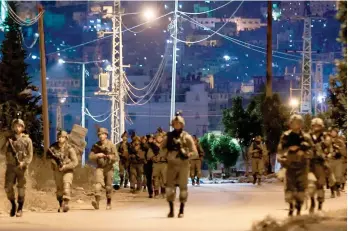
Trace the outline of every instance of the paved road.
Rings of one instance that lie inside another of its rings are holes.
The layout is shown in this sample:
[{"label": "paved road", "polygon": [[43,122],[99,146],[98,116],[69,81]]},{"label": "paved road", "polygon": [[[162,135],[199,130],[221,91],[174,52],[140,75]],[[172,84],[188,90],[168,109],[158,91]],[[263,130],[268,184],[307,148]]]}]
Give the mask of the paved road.
[{"label": "paved road", "polygon": [[[107,211],[102,208],[100,211],[92,211],[90,205],[86,204],[79,209],[73,209],[68,214],[26,212],[22,218],[0,217],[0,230],[49,231],[63,230],[86,231],[107,231],[112,230],[131,231],[148,230],[155,231],[172,230],[209,231],[213,230],[226,231],[237,231],[250,230],[251,226],[254,221],[260,220],[269,215],[280,218],[285,218],[287,213],[287,206],[283,199],[282,185],[273,185],[267,184],[260,186],[256,186],[249,184],[226,184],[222,185],[203,185],[200,187],[189,187],[189,199],[185,213],[185,217],[181,219],[177,218],[166,219],[168,209],[167,204],[164,199],[147,199],[145,193],[139,195],[133,200],[121,203],[110,211]],[[346,208],[347,201],[345,192],[340,198],[332,199],[328,198],[330,192],[326,191],[327,200],[324,206],[324,210],[333,210]],[[178,208],[178,204],[175,209],[177,214]],[[308,213],[308,210],[303,212]]]}]

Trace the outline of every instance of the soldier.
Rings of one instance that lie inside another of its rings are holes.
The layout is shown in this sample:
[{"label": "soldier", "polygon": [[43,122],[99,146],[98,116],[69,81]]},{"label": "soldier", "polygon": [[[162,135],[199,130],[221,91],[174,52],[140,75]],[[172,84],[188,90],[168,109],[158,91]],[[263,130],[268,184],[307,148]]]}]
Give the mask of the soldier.
[{"label": "soldier", "polygon": [[310,134],[314,145],[314,150],[313,157],[310,162],[310,171],[315,175],[316,179],[315,186],[315,190],[309,190],[309,195],[311,199],[311,204],[309,212],[313,214],[315,207],[315,199],[314,197],[317,193],[318,206],[318,210],[321,211],[322,209],[322,205],[324,201],[325,197],[325,193],[324,188],[326,181],[326,175],[331,173],[331,171],[326,160],[326,156],[332,151],[332,147],[330,137],[324,132],[325,126],[323,120],[319,118],[314,118],[311,122],[311,132]]},{"label": "soldier", "polygon": [[[343,183],[341,185],[341,190],[344,191],[345,185],[346,180],[347,182],[347,158],[346,154],[343,158]],[[340,136],[340,137],[345,144],[346,148],[347,146],[347,138],[344,135]]]},{"label": "soldier", "polygon": [[165,148],[161,148],[161,146],[163,142],[163,137],[161,133],[157,133],[155,137],[155,141],[154,143],[149,150],[147,156],[153,163],[153,172],[154,188],[155,198],[159,198],[159,192],[161,192],[162,197],[165,198],[165,195],[166,191],[165,191],[167,175],[167,151]]},{"label": "soldier", "polygon": [[302,206],[305,198],[305,193],[307,189],[308,183],[308,178],[309,160],[312,155],[312,150],[313,144],[310,136],[302,131],[303,123],[303,118],[299,115],[292,115],[290,118],[290,130],[284,132],[280,138],[280,142],[278,146],[278,160],[286,170],[285,179],[285,200],[289,205],[289,216],[293,216],[294,204],[295,201],[295,207],[297,211],[297,215],[300,215]]},{"label": "soldier", "polygon": [[192,183],[192,187],[193,186],[195,185],[195,181],[194,178],[197,177],[196,183],[198,187],[200,184],[201,172],[202,162],[204,154],[203,148],[202,147],[199,143],[199,141],[195,135],[194,134],[193,138],[196,148],[198,152],[198,155],[195,155],[190,158],[190,175]]},{"label": "soldier", "polygon": [[147,136],[142,136],[141,139],[141,149],[144,151],[145,155],[144,169],[142,179],[143,192],[146,192],[147,184],[147,180],[145,171],[145,167],[147,162],[146,155],[148,151],[149,147],[147,140]]},{"label": "soldier", "polygon": [[[145,162],[145,154],[143,150],[141,148],[141,144],[140,137],[134,135],[130,150],[130,181],[131,193],[137,193],[141,191],[142,182],[143,170],[143,166]],[[135,188],[135,185],[137,185],[137,188]]]},{"label": "soldier", "polygon": [[167,135],[162,143],[162,148],[167,148],[167,159],[168,163],[167,172],[167,189],[166,187],[167,200],[169,203],[170,211],[168,215],[169,218],[174,217],[174,203],[176,192],[176,186],[179,186],[180,192],[179,198],[180,200],[180,208],[178,216],[179,218],[183,217],[184,213],[184,207],[187,200],[188,194],[187,189],[189,169],[189,159],[191,156],[198,155],[198,153],[193,140],[191,136],[185,131],[183,129],[185,125],[185,121],[180,112],[178,112],[172,121],[171,126],[175,129],[172,131],[167,133]]},{"label": "soldier", "polygon": [[124,188],[127,188],[128,186],[129,172],[129,155],[130,145],[128,142],[128,135],[126,131],[121,135],[122,140],[121,143],[117,144],[117,148],[116,146],[120,159],[119,164],[120,184],[120,186],[121,188],[124,184]]},{"label": "soldier", "polygon": [[337,128],[333,128],[331,129],[330,130],[330,134],[332,142],[333,151],[332,153],[328,155],[328,160],[330,167],[333,172],[334,176],[336,180],[336,185],[331,187],[331,197],[334,198],[335,196],[335,191],[337,196],[340,196],[340,188],[342,183],[344,183],[344,178],[343,171],[342,167],[344,162],[344,158],[346,157],[346,148],[345,144],[342,140],[338,135],[339,130]]},{"label": "soldier", "polygon": [[99,208],[99,204],[101,196],[101,190],[104,185],[106,191],[107,205],[106,209],[110,211],[111,207],[112,188],[114,169],[114,163],[118,160],[118,156],[117,151],[115,145],[111,141],[107,139],[108,135],[108,130],[105,128],[98,128],[98,136],[100,140],[95,144],[92,147],[89,157],[90,160],[96,162],[97,166],[95,173],[95,199],[92,203],[92,205],[97,211]]},{"label": "soldier", "polygon": [[267,151],[266,146],[262,143],[262,139],[260,135],[259,135],[254,138],[254,140],[248,150],[249,159],[251,159],[252,167],[253,180],[253,184],[256,184],[256,180],[257,181],[259,186],[261,183],[261,175],[263,174],[264,170],[264,160],[267,156]]},{"label": "soldier", "polygon": [[73,147],[68,144],[68,133],[65,131],[61,131],[57,133],[58,141],[51,145],[47,152],[47,156],[52,159],[52,168],[57,190],[56,195],[57,199],[59,203],[59,207],[58,212],[68,212],[69,208],[68,204],[71,198],[71,189],[73,178],[73,173],[78,164],[78,160],[77,155]]},{"label": "soldier", "polygon": [[166,136],[166,131],[165,133],[161,127],[158,127],[157,130],[156,134],[159,134],[163,136],[163,137]]},{"label": "soldier", "polygon": [[153,141],[153,137],[155,137],[151,134],[152,135],[147,135],[147,141],[148,139],[147,146],[147,151],[145,154],[145,158],[146,162],[144,165],[144,173],[146,178],[146,182],[149,196],[149,198],[153,198],[153,187],[152,183],[153,169],[153,164],[152,160],[149,155],[149,152],[151,148],[154,144]]},{"label": "soldier", "polygon": [[[5,145],[6,160],[5,183],[5,190],[8,199],[11,203],[12,209],[11,207],[10,216],[12,217],[16,216],[21,217],[23,213],[23,208],[25,197],[25,189],[26,183],[27,169],[32,160],[33,156],[33,148],[32,141],[29,136],[23,133],[25,129],[25,125],[22,119],[16,119],[12,121],[12,129],[13,133],[8,139]],[[17,182],[18,197],[17,199],[18,205],[18,209],[17,207],[15,197],[14,186]]]}]

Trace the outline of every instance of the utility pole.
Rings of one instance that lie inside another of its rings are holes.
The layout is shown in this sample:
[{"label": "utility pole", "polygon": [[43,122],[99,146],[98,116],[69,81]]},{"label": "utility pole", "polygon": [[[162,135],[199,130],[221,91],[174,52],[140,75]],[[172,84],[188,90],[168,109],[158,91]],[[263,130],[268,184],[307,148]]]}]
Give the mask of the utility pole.
[{"label": "utility pole", "polygon": [[267,52],[267,62],[266,81],[266,97],[271,97],[272,95],[272,1],[268,1],[267,10]]},{"label": "utility pole", "polygon": [[[173,40],[173,44],[172,61],[172,82],[171,97],[171,101],[170,120],[170,124],[175,115],[175,108],[176,88],[176,78],[177,74],[176,67],[177,59],[176,61],[177,46],[178,26],[178,0],[175,0],[174,18],[171,24],[172,30],[171,32]],[[173,129],[170,125],[170,131]]]},{"label": "utility pole", "polygon": [[[41,81],[42,109],[43,125],[44,145],[44,156],[46,159],[46,153],[49,147],[49,128],[48,107],[47,91],[46,84],[46,57],[45,50],[44,29],[44,14],[42,14],[38,21],[39,40],[40,48],[40,59],[41,77]],[[44,11],[42,5],[38,4],[38,8],[39,14]]]}]

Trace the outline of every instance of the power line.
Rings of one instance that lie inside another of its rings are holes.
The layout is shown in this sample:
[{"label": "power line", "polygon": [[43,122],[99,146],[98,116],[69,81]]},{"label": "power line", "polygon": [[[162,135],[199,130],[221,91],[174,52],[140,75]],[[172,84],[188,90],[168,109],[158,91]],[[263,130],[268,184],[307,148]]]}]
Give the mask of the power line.
[{"label": "power line", "polygon": [[[88,44],[93,43],[100,40],[108,38],[110,38],[114,35],[108,35],[106,36],[92,40],[87,42],[72,46],[72,47],[65,48],[58,51],[52,52],[45,55],[47,56],[52,55],[58,53],[71,49],[72,49],[83,46]],[[144,25],[148,23],[148,20],[147,22],[139,24],[130,28],[126,29],[126,30],[122,31],[122,33],[125,32],[130,29],[132,29],[131,30]],[[174,12],[170,12],[166,14],[156,18],[150,21],[155,21],[167,16],[173,13]]]},{"label": "power line", "polygon": [[215,11],[224,7],[235,1],[236,0],[232,0],[214,9],[202,12],[191,12],[177,11],[183,13],[190,15],[194,15],[205,14]]}]

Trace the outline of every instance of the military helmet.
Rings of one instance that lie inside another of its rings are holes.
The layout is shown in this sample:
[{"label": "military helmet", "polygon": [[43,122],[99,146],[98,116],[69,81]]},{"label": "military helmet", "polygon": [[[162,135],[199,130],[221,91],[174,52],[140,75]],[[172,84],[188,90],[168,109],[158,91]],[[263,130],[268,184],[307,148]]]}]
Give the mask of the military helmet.
[{"label": "military helmet", "polygon": [[132,143],[135,144],[140,144],[141,142],[141,138],[138,136],[134,136],[132,139]]},{"label": "military helmet", "polygon": [[172,127],[175,121],[176,123],[176,121],[180,123],[184,126],[185,126],[185,121],[183,117],[182,116],[182,112],[180,111],[178,111],[175,116],[173,120],[171,121],[171,125]]},{"label": "military helmet", "polygon": [[311,125],[311,126],[318,125],[322,127],[323,129],[325,127],[324,122],[321,118],[314,118],[313,120],[312,118]]},{"label": "military helmet", "polygon": [[147,139],[154,138],[154,135],[153,134],[150,134],[146,135]]},{"label": "military helmet", "polygon": [[66,131],[62,130],[58,132],[57,135],[58,139],[60,137],[64,137],[68,138],[68,133]]},{"label": "military helmet", "polygon": [[339,133],[339,129],[336,127],[331,127],[327,130],[330,132],[333,131],[337,131],[335,132]]},{"label": "military helmet", "polygon": [[13,128],[15,124],[19,124],[20,125],[24,127],[22,128],[25,128],[25,124],[23,120],[19,119],[14,119],[12,122],[12,128]]},{"label": "military helmet", "polygon": [[98,128],[98,136],[102,134],[104,134],[108,135],[109,134],[107,129],[105,128]]},{"label": "military helmet", "polygon": [[303,117],[302,116],[298,114],[295,114],[291,116],[289,120],[289,123],[291,123],[297,120],[298,121],[302,122],[303,124]]},{"label": "military helmet", "polygon": [[128,134],[126,130],[121,136],[121,138],[126,137],[128,137]]}]

